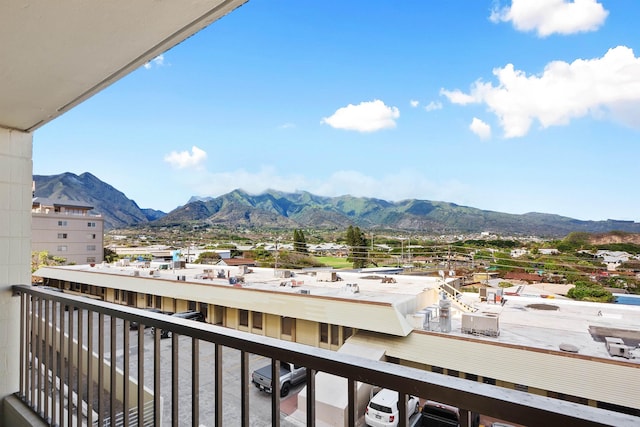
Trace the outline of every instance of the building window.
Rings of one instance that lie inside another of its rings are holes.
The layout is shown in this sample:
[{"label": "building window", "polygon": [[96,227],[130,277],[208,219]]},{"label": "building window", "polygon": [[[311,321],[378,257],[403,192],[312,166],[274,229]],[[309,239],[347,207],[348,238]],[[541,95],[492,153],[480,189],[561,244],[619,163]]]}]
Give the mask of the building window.
[{"label": "building window", "polygon": [[58,239],[67,239],[67,233],[58,233]]},{"label": "building window", "polygon": [[94,263],[96,262],[96,258],[94,257],[87,257],[86,262],[89,263]]},{"label": "building window", "polygon": [[486,384],[495,385],[496,385],[496,380],[493,378],[487,377],[483,377],[483,378],[482,382]]},{"label": "building window", "polygon": [[292,335],[293,327],[293,321],[294,319],[290,317],[283,317],[285,316],[281,317],[281,333],[284,335],[290,336]]},{"label": "building window", "polygon": [[329,331],[329,325],[325,323],[321,323],[320,326],[320,342],[323,343],[327,343],[328,345],[329,339],[328,341]]},{"label": "building window", "polygon": [[526,385],[518,384],[514,384],[514,389],[519,391],[528,392],[528,386]]},{"label": "building window", "polygon": [[94,233],[89,233],[88,235],[87,233],[87,238],[90,239],[95,240],[96,238],[96,234]]},{"label": "building window", "polygon": [[259,330],[262,330],[262,325],[263,313],[259,312],[252,312],[252,327]]},{"label": "building window", "polygon": [[96,245],[87,245],[87,251],[96,251]]},{"label": "building window", "polygon": [[353,335],[353,329],[350,327],[343,327],[342,331],[343,335],[343,342]]},{"label": "building window", "polygon": [[65,220],[61,220],[59,221],[58,222],[58,226],[65,227],[67,226],[67,221]]},{"label": "building window", "polygon": [[331,335],[330,337],[331,341],[331,345],[335,346],[339,345],[339,326],[337,325],[331,325]]},{"label": "building window", "polygon": [[114,300],[117,301],[120,299],[120,291],[117,289],[115,289],[114,292]]},{"label": "building window", "polygon": [[239,310],[239,325],[244,327],[248,327],[248,322],[249,318],[248,311],[246,310],[241,310],[243,309]]},{"label": "building window", "polygon": [[441,367],[436,366],[432,366],[431,369],[432,372],[442,374],[444,373],[444,369]]},{"label": "building window", "polygon": [[57,250],[60,252],[66,252],[68,250],[68,246],[66,245],[58,245]]},{"label": "building window", "polygon": [[188,310],[192,311],[196,311],[196,302],[194,301],[188,301]]},{"label": "building window", "polygon": [[478,381],[478,376],[474,374],[466,373],[465,374],[465,379],[474,381]]},{"label": "building window", "polygon": [[459,377],[459,371],[450,369],[447,370],[447,375],[455,377]]},{"label": "building window", "polygon": [[199,310],[203,315],[207,320],[208,316],[208,305],[209,304],[200,302],[199,305]]},{"label": "building window", "polygon": [[148,307],[152,307],[153,305],[153,294],[147,294],[146,299],[146,306]]},{"label": "building window", "polygon": [[96,223],[94,222],[88,222],[87,225],[89,228],[94,228],[96,227]]},{"label": "building window", "polygon": [[162,296],[156,296],[155,299],[155,307],[161,309],[162,307]]}]

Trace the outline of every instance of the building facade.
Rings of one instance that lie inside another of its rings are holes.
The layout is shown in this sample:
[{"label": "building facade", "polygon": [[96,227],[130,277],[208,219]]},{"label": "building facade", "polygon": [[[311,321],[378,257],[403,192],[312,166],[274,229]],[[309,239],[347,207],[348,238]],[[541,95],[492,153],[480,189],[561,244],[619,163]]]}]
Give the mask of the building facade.
[{"label": "building facade", "polygon": [[104,218],[99,215],[91,214],[92,206],[74,201],[57,201],[38,197],[33,199],[32,206],[32,229],[31,252],[41,252],[45,251],[51,256],[64,258],[67,264],[89,264],[102,263],[104,256],[103,244],[104,228]]}]

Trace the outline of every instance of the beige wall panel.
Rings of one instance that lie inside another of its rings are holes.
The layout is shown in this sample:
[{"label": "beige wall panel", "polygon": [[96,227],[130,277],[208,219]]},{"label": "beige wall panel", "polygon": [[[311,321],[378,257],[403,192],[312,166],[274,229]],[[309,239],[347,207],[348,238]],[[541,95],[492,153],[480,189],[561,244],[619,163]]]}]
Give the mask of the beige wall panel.
[{"label": "beige wall panel", "polygon": [[239,325],[239,313],[237,309],[226,308],[226,319],[225,326],[233,329],[237,329]]},{"label": "beige wall panel", "polygon": [[265,335],[275,338],[280,338],[281,325],[280,324],[280,316],[265,314],[263,318],[263,324]]},{"label": "beige wall panel", "polygon": [[296,342],[313,346],[318,346],[319,338],[319,330],[318,323],[299,319],[296,322]]},{"label": "beige wall panel", "polygon": [[241,288],[225,285],[193,283],[141,277],[126,276],[126,281],[121,274],[109,274],[110,269],[117,270],[117,267],[97,267],[90,272],[59,269],[52,267],[41,268],[43,276],[91,284],[99,284],[104,286],[141,292],[149,292],[184,300],[193,300],[217,304],[229,307],[259,311],[276,315],[281,315],[323,323],[327,323],[367,330],[373,330],[399,336],[405,336],[411,332],[412,328],[401,313],[407,303],[389,304],[318,296],[252,289],[248,286]]}]

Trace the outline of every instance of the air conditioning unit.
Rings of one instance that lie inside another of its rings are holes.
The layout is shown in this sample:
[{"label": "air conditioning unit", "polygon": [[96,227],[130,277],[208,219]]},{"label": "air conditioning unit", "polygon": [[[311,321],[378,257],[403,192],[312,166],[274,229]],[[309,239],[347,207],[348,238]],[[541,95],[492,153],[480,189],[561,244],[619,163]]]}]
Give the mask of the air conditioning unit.
[{"label": "air conditioning unit", "polygon": [[629,359],[632,357],[630,351],[630,347],[626,346],[623,340],[619,338],[613,337],[605,337],[605,344],[608,351],[611,356],[617,356]]},{"label": "air conditioning unit", "polygon": [[311,291],[308,289],[300,289],[299,293],[302,294],[311,294]]}]

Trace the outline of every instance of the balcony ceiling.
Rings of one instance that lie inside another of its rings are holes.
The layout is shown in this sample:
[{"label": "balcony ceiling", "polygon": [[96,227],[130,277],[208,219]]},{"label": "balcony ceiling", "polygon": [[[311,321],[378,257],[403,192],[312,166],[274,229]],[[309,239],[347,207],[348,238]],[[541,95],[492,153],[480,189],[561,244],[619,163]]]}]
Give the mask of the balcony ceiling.
[{"label": "balcony ceiling", "polygon": [[0,2],[0,127],[25,131],[32,131],[53,119],[190,36],[247,1],[243,0],[126,0],[91,1],[12,0]]}]

